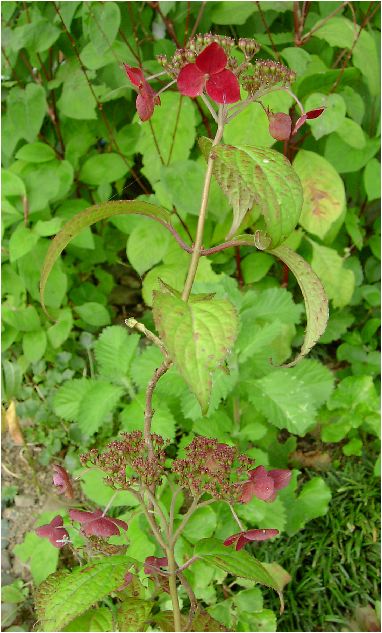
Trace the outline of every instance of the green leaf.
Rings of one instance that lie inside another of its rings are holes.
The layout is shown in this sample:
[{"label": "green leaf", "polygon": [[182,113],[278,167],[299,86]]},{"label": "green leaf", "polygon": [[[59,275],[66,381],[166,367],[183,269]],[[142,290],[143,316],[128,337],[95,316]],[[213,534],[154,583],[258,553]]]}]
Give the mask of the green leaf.
[{"label": "green leaf", "polygon": [[81,400],[90,388],[91,384],[91,381],[84,378],[69,380],[62,385],[55,394],[53,402],[53,409],[57,416],[69,421],[76,421],[78,418],[79,409]]},{"label": "green leaf", "polygon": [[162,165],[168,165],[187,159],[195,140],[195,107],[190,99],[175,92],[165,92],[161,97],[161,107],[155,108],[154,114],[148,125],[141,125],[141,132],[136,151],[143,155],[144,166],[142,172],[152,184],[159,180]]},{"label": "green leaf", "polygon": [[321,477],[315,477],[306,483],[303,487],[301,492],[293,504],[293,512],[288,513],[287,532],[291,537],[302,529],[306,523],[314,518],[325,515],[328,510],[328,506],[332,496],[330,489]]},{"label": "green leaf", "polygon": [[[152,432],[174,441],[176,433],[176,421],[168,406],[158,394],[154,394],[153,405],[154,413],[152,421]],[[136,430],[141,430],[143,425],[145,405],[145,397],[143,393],[137,396],[132,402],[125,406],[120,415],[121,424],[123,430],[128,432]],[[150,376],[151,379],[155,366]]]},{"label": "green leaf", "polygon": [[162,260],[167,250],[169,241],[169,232],[162,226],[158,224],[152,224],[148,220],[142,222],[134,228],[127,241],[127,256],[131,264],[140,276]]},{"label": "green leaf", "polygon": [[40,329],[38,330],[27,332],[23,335],[22,345],[24,353],[28,361],[32,363],[36,362],[42,358],[45,352],[47,343],[47,337],[45,331]]},{"label": "green leaf", "polygon": [[128,557],[118,556],[112,556],[98,560],[93,560],[89,565],[75,568],[72,572],[65,571],[56,573],[40,586],[36,599],[36,610],[43,627],[43,631],[50,632],[62,630],[69,622],[123,584],[125,574],[134,561]]},{"label": "green leaf", "polygon": [[20,223],[12,233],[9,242],[9,254],[11,263],[13,263],[31,251],[37,243],[39,236],[24,225]]},{"label": "green leaf", "polygon": [[318,118],[306,121],[311,128],[313,136],[317,140],[337,130],[341,125],[345,119],[346,111],[346,105],[344,100],[340,95],[336,94],[324,95],[320,93],[312,93],[305,102],[305,110],[307,111],[321,107],[325,107],[324,111]]},{"label": "green leaf", "polygon": [[44,88],[40,85],[35,83],[28,83],[25,90],[16,87],[11,90],[7,101],[9,118],[17,138],[23,138],[30,142],[34,141],[40,129],[47,110],[47,107]]},{"label": "green leaf", "polygon": [[325,147],[325,157],[335,168],[340,173],[349,173],[358,171],[364,167],[368,162],[380,149],[380,140],[375,138],[370,138],[366,137],[366,142],[364,147],[360,149],[352,147],[340,137],[337,133],[333,133],[327,140]]},{"label": "green leaf", "polygon": [[29,332],[37,330],[41,327],[40,319],[36,309],[34,306],[30,305],[24,308],[14,308],[10,309],[8,306],[4,305],[2,311],[3,321],[20,331],[25,332]]},{"label": "green leaf", "polygon": [[295,159],[293,165],[301,181],[304,198],[301,216],[299,222],[307,231],[324,239],[332,226],[344,213],[346,202],[345,191],[343,182],[336,170],[328,161],[317,153],[304,150],[300,150]]},{"label": "green leaf", "polygon": [[151,602],[135,598],[129,598],[124,600],[124,602],[118,606],[116,616],[119,630],[130,632],[143,631],[147,630],[149,617],[153,604]]},{"label": "green leaf", "polygon": [[81,475],[81,488],[86,498],[101,508],[111,503],[110,508],[123,506],[134,507],[138,505],[137,499],[129,491],[118,491],[115,495],[115,491],[104,483],[105,474],[99,470],[92,470],[84,471],[82,470],[77,473]]},{"label": "green leaf", "polygon": [[2,195],[6,197],[7,196],[25,196],[26,192],[25,186],[21,178],[16,174],[11,171],[4,169],[1,170],[1,175]]},{"label": "green leaf", "polygon": [[[213,172],[219,184],[228,198],[233,208],[233,223],[226,239],[230,239],[237,231],[247,212],[256,204],[264,218],[267,232],[272,240],[272,245],[276,246],[285,240],[295,227],[299,219],[302,205],[302,188],[298,177],[287,159],[280,153],[270,149],[258,148],[247,146],[236,147],[225,145],[219,145],[211,150],[214,156],[213,167]],[[208,139],[203,138],[200,143],[205,156],[209,154],[211,145]]]},{"label": "green leaf", "polygon": [[247,284],[255,283],[261,279],[266,275],[273,264],[273,260],[270,256],[265,253],[258,252],[248,255],[242,260],[241,265],[244,281]]},{"label": "green leaf", "polygon": [[195,545],[194,554],[209,564],[219,568],[233,575],[249,579],[272,588],[279,592],[279,582],[272,570],[267,570],[263,564],[245,551],[236,551],[230,547],[226,547],[219,540],[210,538],[201,540]]},{"label": "green leaf", "polygon": [[110,322],[110,315],[106,307],[99,303],[93,302],[88,302],[74,308],[75,312],[79,315],[82,320],[91,325],[97,327],[108,325]]},{"label": "green leaf", "polygon": [[171,295],[154,291],[153,313],[156,326],[172,360],[176,363],[177,368],[197,397],[204,415],[207,412],[212,388],[212,374],[223,362],[232,347],[236,337],[237,327],[237,318],[234,306],[226,300],[213,299],[200,301],[196,303],[187,303]]},{"label": "green leaf", "polygon": [[[49,541],[38,536],[33,532],[28,532],[25,536],[24,541],[13,548],[13,552],[21,561],[29,566],[32,577],[35,583],[39,584],[44,581],[47,577],[55,571],[57,566],[59,549],[53,547]],[[48,519],[46,514],[40,516],[39,524],[41,525],[50,521],[54,517],[51,512]]]},{"label": "green leaf", "polygon": [[92,631],[103,632],[110,632],[114,631],[112,613],[110,609],[106,607],[101,607],[97,608],[93,608],[71,621],[62,631],[75,633]]},{"label": "green leaf", "polygon": [[60,35],[60,29],[49,20],[41,17],[42,18],[33,19],[30,24],[25,24],[16,28],[13,32],[13,36],[11,40],[11,46],[12,50],[17,51],[23,48],[28,48],[33,53],[40,53],[45,51],[51,47]]},{"label": "green leaf", "polygon": [[306,431],[314,425],[316,409],[309,392],[305,387],[303,380],[295,375],[292,369],[281,367],[260,379],[249,382],[249,399],[267,418],[270,422],[278,428],[285,428],[290,432],[299,435],[305,435]]},{"label": "green leaf", "polygon": [[381,196],[381,184],[380,180],[381,166],[379,162],[376,158],[372,158],[367,164],[364,172],[363,179],[368,201],[378,200]]},{"label": "green leaf", "polygon": [[84,182],[91,185],[97,185],[114,182],[125,176],[129,168],[128,166],[119,154],[113,153],[106,153],[102,154],[97,154],[87,159],[80,171],[80,179]]},{"label": "green leaf", "polygon": [[121,20],[120,11],[118,4],[114,2],[108,2],[104,4],[98,3],[92,3],[89,7],[89,24],[88,28],[90,40],[97,50],[100,55],[106,52],[112,45],[117,35]]},{"label": "green leaf", "polygon": [[94,345],[94,351],[97,363],[98,370],[103,376],[107,376],[118,381],[119,376],[126,376],[128,372],[136,351],[140,339],[139,335],[134,333],[129,334],[125,327],[117,326],[111,326],[103,330],[103,331]]},{"label": "green leaf", "polygon": [[143,215],[156,219],[163,224],[170,223],[170,214],[160,207],[140,201],[120,201],[118,202],[109,202],[91,207],[81,212],[66,223],[59,233],[50,244],[41,272],[40,287],[40,300],[45,311],[44,297],[45,287],[53,266],[61,253],[73,237],[77,236],[83,229],[90,226],[98,221],[119,215],[125,215],[134,214]]},{"label": "green leaf", "polygon": [[79,404],[78,413],[76,420],[80,429],[82,429],[85,435],[89,436],[98,431],[104,421],[112,412],[121,398],[124,392],[123,388],[101,380],[91,381],[89,387],[83,395]]},{"label": "green leaf", "polygon": [[[62,68],[62,75],[61,80],[63,84],[61,95],[57,102],[57,104],[60,114],[72,119],[78,119],[91,120],[97,118],[96,109],[96,101],[89,86],[85,76],[76,58],[72,58],[67,61],[64,68]],[[99,88],[96,84],[93,88],[96,94],[100,92]],[[60,70],[55,77],[59,78]]]},{"label": "green leaf", "polygon": [[194,544],[203,538],[208,538],[212,536],[217,526],[217,516],[214,510],[209,506],[197,509],[191,517],[186,526],[183,532],[183,534],[187,540]]},{"label": "green leaf", "polygon": [[48,328],[47,333],[48,338],[53,348],[57,349],[63,344],[68,337],[71,331],[73,322],[72,313],[69,308],[65,308],[60,311],[56,323]]},{"label": "green leaf", "polygon": [[341,124],[337,129],[337,134],[349,145],[354,148],[361,149],[365,147],[366,142],[366,138],[361,126],[357,123],[351,119],[345,118]]},{"label": "green leaf", "polygon": [[56,156],[54,150],[48,145],[45,143],[37,142],[24,145],[16,154],[17,159],[32,163],[41,163],[49,161],[54,160]]},{"label": "green leaf", "polygon": [[296,358],[286,366],[292,367],[311,350],[325,330],[328,319],[328,301],[323,287],[318,277],[306,261],[296,253],[284,245],[282,245],[270,252],[278,257],[288,266],[295,276],[297,280],[304,298],[307,317],[307,324],[304,341],[300,352]]},{"label": "green leaf", "polygon": [[355,280],[354,271],[347,269],[344,265],[344,261],[337,252],[337,251],[309,240],[313,250],[311,266],[321,280],[327,295],[332,301],[334,307],[343,307],[351,301],[355,285]]},{"label": "green leaf", "polygon": [[233,2],[219,1],[214,3],[211,16],[211,22],[221,25],[229,25],[233,24],[241,25],[245,23],[248,17],[256,11],[256,6],[254,6],[252,2],[240,2],[240,4],[233,7]]}]

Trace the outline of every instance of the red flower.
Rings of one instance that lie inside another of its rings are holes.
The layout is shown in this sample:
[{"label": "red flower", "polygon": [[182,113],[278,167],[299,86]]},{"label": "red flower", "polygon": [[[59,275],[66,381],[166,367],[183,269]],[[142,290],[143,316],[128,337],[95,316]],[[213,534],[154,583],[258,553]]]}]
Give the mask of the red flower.
[{"label": "red flower", "polygon": [[303,114],[297,121],[295,125],[293,130],[292,135],[296,134],[296,133],[301,126],[307,121],[305,120],[309,120],[317,118],[322,114],[325,109],[324,107],[320,107],[322,108],[315,109]]},{"label": "red flower", "polygon": [[205,87],[207,93],[215,102],[223,104],[236,102],[240,100],[240,90],[237,78],[232,71],[226,69],[227,57],[222,47],[213,42],[202,51],[197,57],[195,63],[188,64],[182,68],[178,76],[177,81],[178,88],[181,94],[192,97],[195,97],[202,94]]},{"label": "red flower", "polygon": [[145,559],[144,566],[144,573],[148,575],[155,575],[160,571],[160,567],[168,567],[168,560],[166,556],[161,558],[153,556],[150,556]]},{"label": "red flower", "polygon": [[69,510],[69,515],[72,520],[79,522],[82,526],[82,532],[87,536],[93,536],[108,537],[120,534],[119,528],[127,530],[128,526],[124,521],[110,517],[103,516],[102,510],[97,510],[93,512],[89,512],[73,509],[75,510]]},{"label": "red flower", "polygon": [[292,122],[290,116],[284,113],[268,113],[269,125],[269,131],[272,137],[277,140],[282,141],[289,140],[291,133],[291,128]]},{"label": "red flower", "polygon": [[242,485],[242,493],[240,499],[241,503],[247,503],[255,496],[260,499],[266,501],[273,501],[276,497],[276,492],[288,485],[291,477],[291,471],[284,469],[277,469],[267,472],[263,466],[259,466],[253,470],[249,471],[249,480]]},{"label": "red flower", "polygon": [[59,489],[57,494],[64,494],[68,498],[73,498],[74,496],[73,488],[70,479],[69,475],[66,470],[62,467],[56,464],[57,465],[53,465],[53,472],[54,470],[53,479],[53,484]]},{"label": "red flower", "polygon": [[136,101],[136,106],[138,115],[143,122],[150,119],[153,114],[155,105],[160,105],[160,98],[145,79],[142,69],[133,67],[132,67],[124,63],[125,70],[132,84],[138,88],[138,95]]},{"label": "red flower", "polygon": [[267,540],[279,534],[279,531],[276,529],[252,529],[242,532],[240,532],[229,537],[224,541],[224,546],[229,546],[236,543],[235,549],[238,551],[242,549],[248,542],[257,541],[262,541]]},{"label": "red flower", "polygon": [[57,548],[61,548],[65,545],[67,540],[69,540],[69,535],[67,531],[63,526],[63,521],[62,516],[58,515],[54,517],[50,523],[39,527],[35,529],[37,535],[44,538],[48,538],[50,542],[53,546]]}]

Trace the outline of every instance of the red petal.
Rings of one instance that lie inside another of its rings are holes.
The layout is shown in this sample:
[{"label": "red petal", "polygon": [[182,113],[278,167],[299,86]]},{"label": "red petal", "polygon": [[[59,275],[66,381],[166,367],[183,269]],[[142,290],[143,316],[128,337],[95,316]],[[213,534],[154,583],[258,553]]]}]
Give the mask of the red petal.
[{"label": "red petal", "polygon": [[95,535],[93,536],[108,537],[114,535],[119,535],[119,530],[117,526],[113,521],[105,517],[100,518],[84,523],[82,530],[88,536]]},{"label": "red petal", "polygon": [[250,502],[253,497],[255,493],[255,485],[253,481],[249,480],[249,481],[245,482],[242,487],[242,492],[240,498],[240,502],[242,503],[246,503]]},{"label": "red petal", "polygon": [[144,76],[142,69],[134,67],[132,67],[126,64],[124,64],[125,71],[129,78],[132,84],[138,87],[141,86],[144,81],[145,81]]},{"label": "red petal", "polygon": [[206,83],[206,90],[208,95],[217,103],[225,104],[228,103],[234,103],[240,100],[240,87],[236,76],[229,70],[224,70],[216,74],[213,74]]},{"label": "red petal", "polygon": [[272,137],[277,140],[282,141],[289,140],[291,133],[291,127],[292,123],[291,119],[288,114],[282,113],[277,113],[273,115],[269,115],[269,131]]},{"label": "red petal", "polygon": [[322,114],[325,109],[324,107],[316,109],[307,112],[306,114],[306,118],[310,120],[310,119],[314,119],[318,117]]},{"label": "red petal", "polygon": [[223,543],[225,546],[229,546],[236,542],[241,535],[241,533],[237,533],[233,535],[232,535],[226,539]]},{"label": "red petal", "polygon": [[182,68],[178,76],[177,81],[177,85],[180,93],[187,96],[194,97],[202,94],[204,86],[205,80],[205,74],[199,70],[196,64],[188,64]]},{"label": "red petal", "polygon": [[278,535],[279,531],[276,529],[253,529],[245,532],[244,537],[249,541],[263,541]]},{"label": "red petal", "polygon": [[147,121],[153,115],[154,109],[154,98],[145,97],[140,94],[136,98],[136,107],[139,118],[143,121]]},{"label": "red petal", "polygon": [[226,67],[227,61],[227,57],[224,51],[224,49],[215,42],[213,42],[202,51],[197,57],[195,62],[199,70],[204,73],[210,75],[214,74],[219,73]]},{"label": "red petal", "polygon": [[247,542],[246,536],[242,534],[239,538],[236,545],[236,551],[238,551],[242,549],[245,545]]},{"label": "red petal", "polygon": [[120,528],[127,530],[128,528],[128,524],[122,520],[109,517],[110,520],[116,525]]},{"label": "red petal", "polygon": [[102,510],[97,510],[93,512],[84,511],[73,509],[69,510],[69,515],[71,519],[80,523],[85,523],[96,519],[102,517]]},{"label": "red petal", "polygon": [[260,466],[255,469],[249,472],[250,480],[253,486],[253,495],[262,500],[267,501],[271,499],[274,493],[274,483],[273,479],[269,475],[266,470],[263,466]]},{"label": "red petal", "polygon": [[266,476],[267,474],[267,472],[264,466],[259,466],[254,469],[248,472],[248,473],[250,480],[254,481],[258,476]]},{"label": "red petal", "polygon": [[57,542],[59,541],[63,541],[67,539],[69,539],[69,535],[66,529],[64,528],[56,528],[54,532],[48,537],[50,542],[53,546],[57,548],[61,548],[65,546],[65,542]]},{"label": "red petal", "polygon": [[300,128],[306,121],[307,120],[307,116],[308,115],[304,114],[296,121],[294,128],[292,132],[292,135],[296,134],[296,133]]},{"label": "red petal", "polygon": [[289,483],[292,475],[292,471],[285,469],[275,469],[270,471],[269,471],[268,475],[272,478],[274,482],[274,486],[275,490],[280,490],[286,487]]}]

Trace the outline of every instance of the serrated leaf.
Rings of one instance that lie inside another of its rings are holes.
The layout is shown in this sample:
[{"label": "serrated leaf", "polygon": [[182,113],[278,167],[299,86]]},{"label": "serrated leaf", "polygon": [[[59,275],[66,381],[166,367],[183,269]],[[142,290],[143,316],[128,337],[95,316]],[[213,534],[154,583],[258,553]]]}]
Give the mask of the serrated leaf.
[{"label": "serrated leaf", "polygon": [[99,372],[104,376],[107,376],[117,381],[120,376],[126,376],[139,343],[140,338],[138,334],[132,333],[130,335],[126,329],[120,326],[111,326],[103,330],[103,331],[94,345],[94,351]]},{"label": "serrated leaf", "polygon": [[237,317],[235,308],[230,302],[224,299],[215,299],[200,301],[196,303],[187,303],[176,297],[164,293],[154,292],[153,316],[156,326],[171,358],[175,363],[179,371],[197,397],[204,415],[207,412],[212,388],[212,376],[232,348],[237,332]]},{"label": "serrated leaf", "polygon": [[299,222],[307,231],[324,239],[333,224],[343,215],[346,204],[346,199],[343,181],[334,167],[324,158],[315,152],[300,150],[295,159],[293,165],[301,181],[304,194],[304,199],[301,216]]},{"label": "serrated leaf", "polygon": [[95,205],[79,213],[67,222],[51,243],[48,250],[41,272],[40,285],[40,300],[45,312],[44,294],[47,281],[54,265],[61,253],[73,237],[77,236],[83,229],[99,221],[119,215],[137,214],[146,216],[165,224],[170,222],[170,214],[165,210],[160,207],[141,201],[119,201],[117,202],[107,202],[99,205]]},{"label": "serrated leaf", "polygon": [[289,367],[293,366],[307,354],[316,343],[325,330],[329,315],[328,308],[328,300],[323,285],[318,277],[306,261],[299,255],[284,245],[282,245],[277,248],[269,251],[280,259],[288,266],[295,276],[299,285],[304,298],[307,318],[307,324],[304,341],[300,352],[295,359],[285,366]]},{"label": "serrated leaf", "polygon": [[88,436],[98,431],[105,419],[113,410],[122,396],[124,392],[123,388],[104,381],[98,380],[92,382],[90,387],[83,396],[79,404],[78,416],[76,421],[85,434]]},{"label": "serrated leaf", "polygon": [[118,608],[116,617],[119,631],[133,632],[146,630],[148,626],[148,622],[147,621],[149,617],[153,603],[143,600],[135,598],[129,598],[122,603]]},{"label": "serrated leaf", "polygon": [[73,421],[77,420],[79,411],[80,403],[85,394],[90,389],[92,382],[84,378],[67,381],[59,388],[54,397],[53,404],[53,409],[56,415],[63,418],[64,420]]},{"label": "serrated leaf", "polygon": [[201,139],[201,145],[203,153],[208,156],[212,150],[213,159],[213,173],[230,202],[233,208],[233,223],[226,239],[230,239],[237,231],[247,212],[251,210],[254,205],[258,206],[265,220],[267,232],[271,238],[274,247],[285,240],[295,227],[299,219],[303,200],[301,182],[287,159],[277,151],[270,149],[247,146],[235,147],[228,145],[218,145],[211,150],[209,139]]},{"label": "serrated leaf", "polygon": [[217,567],[229,573],[243,578],[247,578],[261,584],[265,585],[274,589],[280,594],[280,586],[279,569],[276,574],[269,564],[268,569],[258,560],[245,551],[236,551],[230,547],[226,547],[218,539],[204,539],[195,545],[194,554],[198,556],[207,563]]},{"label": "serrated leaf", "polygon": [[135,561],[130,558],[122,556],[111,556],[100,560],[94,560],[87,566],[75,568],[71,573],[67,571],[56,573],[49,577],[39,588],[36,599],[36,610],[43,627],[43,631],[49,632],[60,631],[73,619],[84,612],[90,607],[123,584],[125,574]]}]

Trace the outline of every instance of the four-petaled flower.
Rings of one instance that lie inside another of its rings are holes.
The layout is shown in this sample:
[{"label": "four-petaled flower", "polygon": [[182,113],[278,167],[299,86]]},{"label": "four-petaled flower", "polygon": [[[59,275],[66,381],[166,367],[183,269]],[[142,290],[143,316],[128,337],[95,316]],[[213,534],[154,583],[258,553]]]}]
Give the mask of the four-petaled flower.
[{"label": "four-petaled flower", "polygon": [[153,114],[155,105],[160,105],[160,99],[145,78],[142,69],[124,64],[125,70],[132,84],[138,88],[138,95],[136,101],[136,107],[138,115],[142,121],[147,121]]},{"label": "four-petaled flower", "polygon": [[63,518],[59,515],[55,516],[50,523],[39,527],[35,529],[36,534],[41,537],[48,538],[50,542],[54,547],[58,548],[62,548],[69,540],[69,535],[67,531],[63,526]]},{"label": "four-petaled flower", "polygon": [[80,523],[82,527],[82,532],[87,536],[97,536],[106,538],[111,536],[120,534],[120,528],[127,530],[128,526],[125,522],[119,519],[104,516],[101,509],[93,512],[89,512],[73,509],[69,511],[69,515],[72,520]]},{"label": "four-petaled flower", "polygon": [[213,42],[202,51],[196,58],[195,63],[191,63],[184,66],[180,71],[177,80],[178,88],[181,94],[192,97],[195,97],[202,94],[205,87],[208,96],[216,102],[221,104],[234,103],[240,100],[240,89],[238,80],[234,73],[226,68],[227,62],[227,57],[224,49],[215,42]]},{"label": "four-petaled flower", "polygon": [[292,135],[296,134],[296,133],[301,126],[307,121],[305,120],[311,120],[317,118],[324,112],[325,108],[321,106],[321,108],[314,109],[309,111],[305,113],[301,116],[299,118],[295,124],[292,134]]},{"label": "four-petaled flower", "polygon": [[270,539],[279,534],[279,531],[276,529],[252,529],[237,533],[227,538],[224,542],[224,546],[229,546],[235,543],[235,549],[238,551],[242,549],[248,542],[257,541],[262,541]]},{"label": "four-petaled flower", "polygon": [[73,499],[74,495],[73,489],[68,472],[64,468],[59,465],[55,464],[53,467],[54,474],[53,475],[53,483],[58,489],[58,494],[64,494],[68,498]]},{"label": "four-petaled flower", "polygon": [[168,561],[167,557],[161,557],[150,556],[145,559],[144,566],[144,573],[147,575],[153,576],[159,573],[161,567],[168,567]]},{"label": "four-petaled flower", "polygon": [[288,485],[292,474],[290,470],[284,469],[275,469],[268,472],[266,470],[263,466],[260,466],[248,472],[249,478],[242,486],[242,490],[240,500],[243,503],[247,503],[255,496],[260,499],[266,501],[275,501],[277,491],[280,490]]}]

